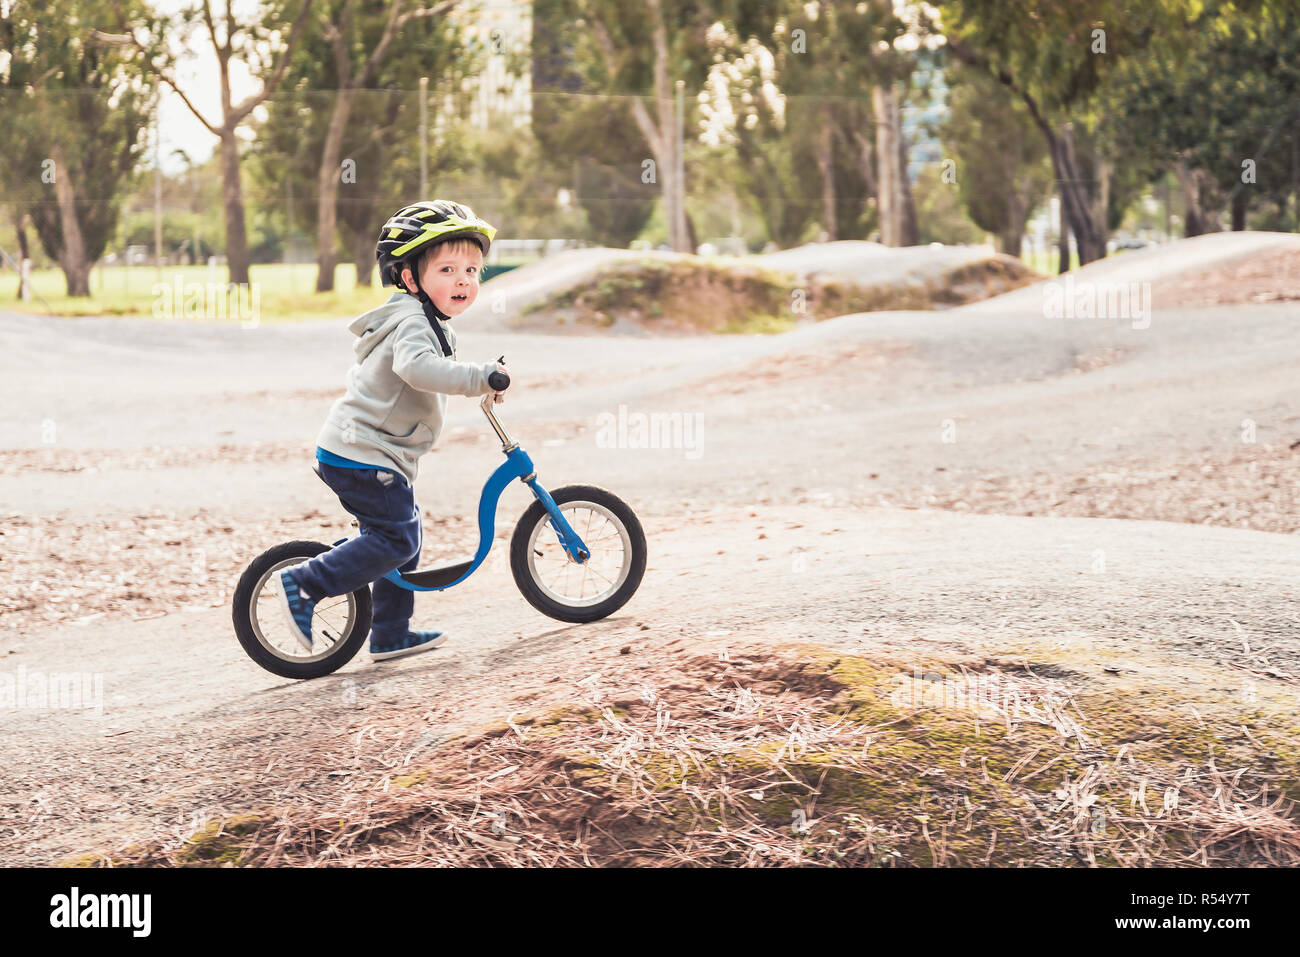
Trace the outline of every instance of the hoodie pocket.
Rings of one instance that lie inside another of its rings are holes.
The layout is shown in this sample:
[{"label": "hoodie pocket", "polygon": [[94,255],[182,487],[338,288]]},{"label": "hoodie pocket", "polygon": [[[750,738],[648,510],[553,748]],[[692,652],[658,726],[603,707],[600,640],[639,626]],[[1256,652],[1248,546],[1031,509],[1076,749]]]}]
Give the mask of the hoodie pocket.
[{"label": "hoodie pocket", "polygon": [[433,435],[432,431],[423,421],[418,421],[404,432],[391,431],[387,433],[404,447],[415,445],[423,441],[430,441]]}]

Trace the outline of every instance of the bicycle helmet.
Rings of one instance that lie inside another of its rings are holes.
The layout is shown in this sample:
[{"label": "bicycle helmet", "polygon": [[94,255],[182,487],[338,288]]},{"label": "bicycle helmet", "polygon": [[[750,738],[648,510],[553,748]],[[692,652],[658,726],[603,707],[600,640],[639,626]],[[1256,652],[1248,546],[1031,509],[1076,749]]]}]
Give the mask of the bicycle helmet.
[{"label": "bicycle helmet", "polygon": [[477,242],[486,258],[496,229],[476,215],[470,207],[447,200],[417,202],[404,207],[388,219],[381,229],[376,254],[383,286],[395,286],[404,292],[419,294],[406,288],[400,277],[401,267],[435,244],[457,238],[467,238]]}]

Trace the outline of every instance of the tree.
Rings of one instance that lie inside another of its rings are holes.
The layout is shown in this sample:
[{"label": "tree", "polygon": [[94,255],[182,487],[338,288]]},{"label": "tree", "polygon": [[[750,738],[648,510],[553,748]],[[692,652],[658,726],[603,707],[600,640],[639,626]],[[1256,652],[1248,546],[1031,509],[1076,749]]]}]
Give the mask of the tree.
[{"label": "tree", "polygon": [[[134,51],[96,42],[93,29],[100,5],[80,0],[50,0],[40,5],[20,1],[0,6],[0,46],[9,56],[0,62],[0,93],[4,98],[5,132],[0,138],[5,192],[27,205],[32,224],[45,251],[63,269],[68,296],[89,296],[89,270],[102,254],[117,224],[123,191],[127,188],[143,148],[141,133],[153,114],[156,92],[143,74],[142,60]],[[146,12],[134,2],[124,8],[142,19]]]},{"label": "tree", "polygon": [[[676,82],[695,90],[703,80],[705,31],[715,19],[713,6],[703,0],[648,0],[643,4],[627,4],[614,0],[569,0],[578,26],[587,28],[574,39],[574,58],[587,83],[601,87],[608,93],[627,94],[630,112],[654,161],[655,181],[660,185],[673,249],[683,252],[691,249],[684,198],[685,186],[677,161],[680,135],[676,107]],[[646,92],[654,113],[646,107]]]},{"label": "tree", "polygon": [[701,115],[701,141],[716,150],[733,149],[737,155],[736,173],[739,190],[751,199],[773,243],[783,247],[796,244],[816,215],[816,204],[808,199],[805,185],[819,173],[808,145],[808,110],[787,111],[788,98],[776,84],[778,60],[769,46],[753,36],[742,42],[720,22],[710,29],[708,36],[714,59],[699,99]]},{"label": "tree", "polygon": [[[700,101],[706,142],[735,148],[741,161],[738,183],[754,200],[773,241],[783,245],[798,241],[809,222],[816,220],[825,239],[863,238],[876,225],[880,192],[879,161],[870,94],[883,69],[875,56],[863,57],[860,51],[891,45],[905,26],[890,14],[868,4],[823,3],[761,5],[729,26],[719,23],[709,31],[713,62]],[[906,175],[900,115],[892,114],[890,205],[913,226],[905,241],[916,243],[911,195],[896,194],[905,184]],[[901,220],[888,239],[901,242]]]},{"label": "tree", "polygon": [[307,33],[294,51],[279,92],[268,102],[266,122],[258,127],[254,155],[259,177],[258,198],[279,211],[294,197],[293,224],[316,234],[317,292],[333,288],[334,269],[341,247],[356,267],[358,285],[371,284],[377,226],[396,208],[412,201],[419,189],[419,78],[435,78],[426,103],[430,130],[430,166],[441,174],[460,162],[455,122],[469,104],[461,83],[479,63],[477,51],[466,46],[460,26],[439,14],[451,5],[410,9],[370,0],[347,2],[328,0],[316,13],[332,21]]},{"label": "tree", "polygon": [[[916,61],[912,51],[919,45],[914,28],[894,14],[892,4],[878,0],[869,3],[829,0],[743,5],[737,7],[730,59],[723,63],[725,86],[718,78],[717,53],[710,77],[710,94],[717,100],[729,89],[733,102],[725,111],[739,119],[738,148],[747,149],[748,131],[772,125],[779,131],[785,120],[753,103],[755,83],[794,100],[787,150],[798,150],[806,140],[811,152],[819,191],[816,213],[824,235],[831,240],[854,234],[867,219],[866,194],[874,192],[882,240],[891,246],[917,243],[916,217],[906,173],[906,145],[902,131],[900,101]],[[771,76],[746,76],[756,42],[765,49],[763,67]],[[842,192],[855,201],[846,221]],[[720,24],[724,36],[733,32]]]},{"label": "tree", "polygon": [[1230,206],[1232,229],[1244,229],[1251,198],[1271,199],[1283,208],[1296,190],[1293,163],[1300,113],[1300,15],[1292,4],[1224,1],[1208,4],[1189,40],[1170,50],[1162,43],[1153,44],[1149,57],[1125,63],[1121,76],[1107,91],[1106,109],[1124,125],[1144,130],[1143,142],[1162,161],[1152,173],[1160,177],[1172,165],[1185,200],[1184,235],[1193,236],[1214,227],[1223,206]]},{"label": "tree", "polygon": [[645,168],[646,143],[624,96],[583,90],[589,83],[577,59],[570,22],[577,10],[569,0],[537,0],[533,6],[532,63],[532,131],[540,148],[535,173],[571,191],[588,220],[588,237],[604,245],[625,247],[640,234],[653,213],[661,187]]},{"label": "tree", "polygon": [[947,245],[964,244],[973,245],[985,242],[986,232],[971,220],[960,196],[950,183],[943,182],[944,170],[942,164],[929,164],[919,170],[914,187],[920,243],[938,242]]},{"label": "tree", "polygon": [[[432,6],[403,10],[403,0],[386,3],[375,0],[327,0],[316,7],[319,25],[332,55],[337,90],[333,97],[328,126],[320,155],[317,179],[317,293],[333,290],[341,148],[358,91],[370,87],[380,75],[395,38],[415,19],[438,17],[456,5],[450,0]],[[436,37],[446,45],[445,37]]]},{"label": "tree", "polygon": [[1111,120],[1091,109],[1104,85],[1117,75],[1120,63],[1144,55],[1156,36],[1172,50],[1185,43],[1186,32],[1193,27],[1196,7],[1177,0],[1153,0],[1139,5],[1113,0],[938,0],[942,32],[952,53],[966,64],[985,71],[1022,102],[1047,143],[1069,227],[1076,237],[1081,264],[1104,257],[1110,214],[1111,178],[1116,168],[1113,156],[1087,152],[1088,141],[1103,149],[1119,139],[1103,130]]},{"label": "tree", "polygon": [[954,184],[974,224],[997,237],[1000,252],[1019,257],[1025,225],[1034,208],[1050,190],[1052,179],[1045,143],[1025,108],[1008,96],[997,82],[976,70],[958,68],[950,73],[951,90],[949,115],[941,130],[946,156],[955,162],[949,184]]},{"label": "tree", "polygon": [[[223,15],[214,15],[212,0],[201,0],[183,9],[174,20],[157,20],[138,37],[136,21],[124,15],[119,17],[117,36],[100,35],[101,40],[132,44],[147,56],[159,79],[173,89],[192,113],[219,140],[222,165],[227,257],[230,283],[248,284],[249,259],[237,129],[246,122],[253,111],[273,93],[283,76],[295,45],[299,42],[308,23],[313,0],[299,0],[298,12],[282,48],[277,50],[280,24],[268,27],[252,20],[242,24],[237,21],[232,0],[226,0]],[[187,40],[199,29],[200,22],[217,59],[222,110],[220,124],[206,119],[173,78],[177,55],[167,41],[171,29],[178,28]],[[264,77],[261,90],[236,103],[233,99],[230,76],[231,61],[239,58],[248,61],[253,72]]]}]

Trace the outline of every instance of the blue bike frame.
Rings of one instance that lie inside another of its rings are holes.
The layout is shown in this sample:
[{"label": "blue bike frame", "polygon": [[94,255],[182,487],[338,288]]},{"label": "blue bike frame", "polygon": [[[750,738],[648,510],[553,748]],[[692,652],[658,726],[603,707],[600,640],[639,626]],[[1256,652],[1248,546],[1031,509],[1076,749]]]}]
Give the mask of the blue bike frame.
[{"label": "blue bike frame", "polygon": [[410,591],[429,591],[449,588],[464,580],[485,560],[494,539],[496,512],[500,496],[509,482],[517,478],[527,484],[549,514],[564,551],[578,564],[585,562],[589,556],[589,551],[580,537],[567,521],[547,490],[538,483],[533,463],[529,455],[512,440],[492,411],[495,396],[489,393],[480,405],[500,439],[507,459],[492,474],[484,486],[478,506],[479,545],[472,560],[453,565],[407,572],[391,571],[384,578]]}]

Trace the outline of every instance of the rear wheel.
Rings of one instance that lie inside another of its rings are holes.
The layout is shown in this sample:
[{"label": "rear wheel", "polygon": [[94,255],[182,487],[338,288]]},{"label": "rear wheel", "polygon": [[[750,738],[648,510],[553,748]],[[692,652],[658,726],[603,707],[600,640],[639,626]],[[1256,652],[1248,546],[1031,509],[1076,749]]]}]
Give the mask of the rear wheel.
[{"label": "rear wheel", "polygon": [[331,546],[311,541],[295,541],[273,547],[254,560],[239,579],[232,604],[232,619],[239,642],[250,657],[268,671],[287,678],[308,679],[332,673],[353,658],[369,633],[372,612],[371,591],[364,586],[346,595],[323,598],[316,605],[312,627],[312,651],[303,650],[281,605],[278,573],[328,551]]},{"label": "rear wheel", "polygon": [[585,562],[575,562],[562,547],[550,515],[540,501],[535,501],[519,520],[511,541],[511,567],[515,581],[526,600],[547,616],[566,622],[589,622],[604,618],[623,606],[638,589],[646,566],[647,550],[643,529],[631,508],[611,492],[595,486],[567,486],[550,493],[567,521],[591,552]]}]

